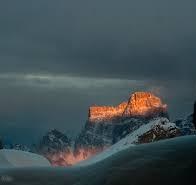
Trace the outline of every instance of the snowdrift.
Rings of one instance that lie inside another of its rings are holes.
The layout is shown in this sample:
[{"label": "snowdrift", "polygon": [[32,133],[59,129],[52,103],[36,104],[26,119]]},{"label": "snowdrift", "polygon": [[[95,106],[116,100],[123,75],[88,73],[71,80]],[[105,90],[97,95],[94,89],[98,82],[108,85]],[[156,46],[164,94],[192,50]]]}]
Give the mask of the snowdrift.
[{"label": "snowdrift", "polygon": [[195,185],[196,158],[195,160],[196,152],[196,136],[185,136],[153,143],[134,146],[121,151],[105,159],[87,166],[78,166],[67,168],[57,168],[51,167],[47,168],[9,168],[6,170],[0,170],[0,180],[9,181],[9,185],[41,185],[45,184],[64,185],[126,185],[176,185],[174,184],[183,185]]},{"label": "snowdrift", "polygon": [[0,150],[0,168],[17,167],[31,167],[42,166],[46,167],[50,166],[50,164],[48,160],[43,157],[39,155],[28,152],[21,151],[17,150],[10,150],[2,149],[4,150]]}]

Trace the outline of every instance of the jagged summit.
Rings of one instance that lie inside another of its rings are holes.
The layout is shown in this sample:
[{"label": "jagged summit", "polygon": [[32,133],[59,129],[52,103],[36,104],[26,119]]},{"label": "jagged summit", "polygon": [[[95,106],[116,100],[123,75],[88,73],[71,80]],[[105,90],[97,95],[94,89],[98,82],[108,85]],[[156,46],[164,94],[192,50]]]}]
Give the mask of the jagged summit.
[{"label": "jagged summit", "polygon": [[147,92],[135,92],[135,93],[131,95],[128,101],[124,102],[123,102],[117,106],[91,106],[89,110],[89,121],[92,122],[99,122],[111,120],[116,118],[131,117],[143,116],[144,117],[150,117],[167,113],[167,105],[162,103],[161,99],[157,97],[151,93]]},{"label": "jagged summit", "polygon": [[162,103],[161,99],[157,97],[151,93],[147,92],[137,92],[133,94],[132,94],[129,100],[126,108],[123,114],[123,116],[151,116],[158,113],[165,112],[167,111],[167,105]]}]

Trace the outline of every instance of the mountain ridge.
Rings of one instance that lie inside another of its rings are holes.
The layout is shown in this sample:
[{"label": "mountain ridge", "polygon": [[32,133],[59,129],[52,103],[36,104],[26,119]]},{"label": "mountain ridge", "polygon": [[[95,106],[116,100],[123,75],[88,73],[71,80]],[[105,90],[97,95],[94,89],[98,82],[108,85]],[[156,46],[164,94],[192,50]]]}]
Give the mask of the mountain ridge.
[{"label": "mountain ridge", "polygon": [[[184,135],[191,135],[196,133],[193,121],[193,115],[183,119],[176,120],[175,122],[171,123],[167,110],[167,105],[162,102],[160,98],[149,92],[137,92],[132,94],[126,102],[123,102],[116,106],[90,106],[87,120],[83,128],[77,137],[73,141],[63,133],[55,129],[50,131],[45,134],[33,151],[46,157],[53,166],[71,166],[89,158],[106,150],[126,138],[132,133],[136,133],[143,128],[151,125],[146,132],[143,132],[138,139],[138,143],[131,143],[134,144],[141,144]],[[24,147],[17,145],[16,149],[21,151]]]}]

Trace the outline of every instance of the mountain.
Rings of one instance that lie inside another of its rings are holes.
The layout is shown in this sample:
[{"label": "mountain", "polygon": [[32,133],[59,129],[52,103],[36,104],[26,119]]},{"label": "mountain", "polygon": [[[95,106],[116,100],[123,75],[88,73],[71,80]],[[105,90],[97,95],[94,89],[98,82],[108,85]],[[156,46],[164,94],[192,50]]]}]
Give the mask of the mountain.
[{"label": "mountain", "polygon": [[[115,107],[105,106],[91,106],[89,109],[88,119],[84,127],[79,135],[74,142],[74,148],[71,141],[66,135],[56,130],[53,130],[47,133],[42,139],[39,145],[38,149],[38,153],[43,155],[55,166],[68,166],[73,165],[79,162],[89,158],[96,154],[101,152],[116,143],[120,140],[138,129],[143,125],[148,124],[152,120],[156,118],[158,119],[163,117],[168,118],[167,109],[167,105],[162,103],[160,99],[151,93],[145,92],[137,92],[132,94],[128,100],[128,101],[122,103]],[[164,134],[162,138],[168,138]],[[141,139],[141,143],[147,141]],[[148,136],[150,138],[150,132]]]},{"label": "mountain", "polygon": [[115,107],[111,106],[93,106],[89,108],[89,114],[88,121],[92,123],[98,123],[105,122],[103,123],[109,122],[109,123],[113,122],[117,122],[120,120],[118,119],[133,117],[142,117],[149,118],[163,116],[168,116],[167,113],[167,105],[162,103],[161,99],[157,97],[151,93],[147,92],[137,92],[133,94],[132,93],[128,101],[124,102]]},{"label": "mountain", "polygon": [[195,125],[194,127],[193,120],[193,114],[189,115],[188,117],[181,119],[176,120],[175,123],[180,129],[181,133],[181,135],[191,135],[196,134]]},{"label": "mountain", "polygon": [[177,119],[175,122],[175,123],[180,129],[182,135],[191,135],[196,134],[196,101],[194,104],[194,109],[193,114],[190,114],[189,116],[182,119]]},{"label": "mountain", "polygon": [[51,153],[55,153],[60,150],[65,150],[66,148],[67,152],[71,146],[71,142],[66,135],[55,129],[50,131],[44,136],[43,137],[40,143],[39,148],[43,153],[47,153],[47,152]]},{"label": "mountain", "polygon": [[148,123],[152,119],[160,117],[164,117],[168,118],[167,105],[162,103],[160,99],[151,93],[145,92],[137,92],[132,94],[128,100],[128,101],[122,103],[115,107],[105,106],[93,106],[89,108],[89,114],[88,119],[84,128],[76,140],[75,145],[75,150],[78,154],[82,149],[83,153],[84,151],[95,153],[97,153],[111,146],[130,133],[136,130],[141,126]]},{"label": "mountain", "polygon": [[118,142],[102,152],[89,159],[90,160],[83,161],[76,166],[80,166],[89,165],[95,163],[109,157],[118,152],[128,148],[139,144],[148,143],[161,140],[163,139],[172,138],[178,136],[181,134],[179,129],[176,125],[175,123],[171,123],[167,118],[157,118],[144,125],[143,124],[140,128],[129,134]]},{"label": "mountain", "polygon": [[72,144],[73,140],[72,142],[66,135],[55,129],[50,131],[44,136],[43,136],[42,140],[41,140],[39,145],[36,149],[36,153],[38,153],[46,157],[50,162],[53,166],[71,166],[79,162],[88,158],[93,155],[93,152],[91,151],[89,152],[81,149],[79,153],[76,153]]},{"label": "mountain", "polygon": [[43,136],[42,140],[41,140],[37,149],[37,152],[45,156],[51,163],[51,164],[61,166],[59,165],[64,165],[66,166],[71,165],[67,162],[69,161],[65,161],[64,156],[66,156],[70,155],[71,152],[72,154],[72,148],[70,139],[64,134],[59,131],[55,129],[50,131],[44,136]]},{"label": "mountain", "polygon": [[196,133],[193,124],[193,116],[180,120],[178,120],[174,123],[170,123],[167,111],[167,104],[162,103],[161,99],[148,92],[137,92],[129,96],[128,101],[123,102],[116,106],[91,106],[89,109],[88,118],[84,127],[74,141],[72,141],[64,134],[56,130],[52,130],[45,135],[40,142],[36,150],[36,152],[46,157],[50,161],[53,166],[70,166],[92,157],[104,151],[103,156],[106,151],[117,151],[124,147],[145,143],[147,143],[183,135],[188,135]]}]

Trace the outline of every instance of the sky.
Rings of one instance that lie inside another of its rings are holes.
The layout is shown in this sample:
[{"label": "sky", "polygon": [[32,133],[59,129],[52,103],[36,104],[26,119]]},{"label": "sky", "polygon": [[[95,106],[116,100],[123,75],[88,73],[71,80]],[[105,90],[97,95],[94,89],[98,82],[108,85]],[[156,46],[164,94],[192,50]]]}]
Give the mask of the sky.
[{"label": "sky", "polygon": [[171,120],[191,114],[193,102],[196,98],[196,7],[196,0],[121,0],[28,0],[19,0],[15,1],[7,0],[0,2],[0,109],[0,135],[4,138],[10,138],[16,142],[25,143],[36,142],[46,131],[56,128],[70,136],[75,136],[84,125],[88,115],[88,109],[90,105],[115,105],[129,98],[130,93],[137,91],[150,91],[161,97],[168,107]]}]

